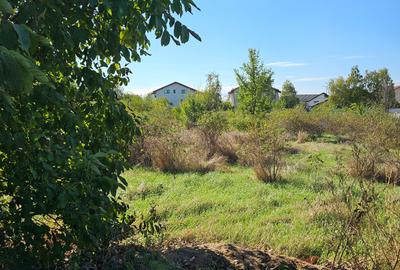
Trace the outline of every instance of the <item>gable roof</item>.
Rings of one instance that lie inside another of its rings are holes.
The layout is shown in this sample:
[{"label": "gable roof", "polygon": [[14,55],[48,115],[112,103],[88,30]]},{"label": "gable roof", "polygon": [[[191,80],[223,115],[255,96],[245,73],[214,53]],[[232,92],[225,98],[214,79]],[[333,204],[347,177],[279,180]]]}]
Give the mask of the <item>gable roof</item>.
[{"label": "gable roof", "polygon": [[[231,94],[237,91],[238,89],[239,91],[239,87],[237,87],[232,89],[227,93],[230,94]],[[282,92],[278,89],[273,87],[273,88],[276,92],[280,93]]]},{"label": "gable roof", "polygon": [[161,87],[155,90],[154,90],[148,94],[154,94],[158,91],[163,89],[164,88],[165,88],[174,84],[177,84],[192,90],[194,91],[198,91],[197,90],[193,88],[183,84],[176,81],[174,82],[173,82],[167,85]]},{"label": "gable roof", "polygon": [[321,95],[325,95],[327,97],[329,96],[325,93],[321,93],[319,94],[305,94],[295,95],[299,98],[300,102],[308,102],[312,100]]}]

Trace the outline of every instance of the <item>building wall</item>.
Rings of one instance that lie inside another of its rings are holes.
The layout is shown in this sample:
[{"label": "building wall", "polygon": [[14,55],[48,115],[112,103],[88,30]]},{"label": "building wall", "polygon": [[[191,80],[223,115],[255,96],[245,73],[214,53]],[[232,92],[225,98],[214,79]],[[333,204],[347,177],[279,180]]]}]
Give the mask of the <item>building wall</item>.
[{"label": "building wall", "polygon": [[400,87],[396,87],[398,88],[395,88],[395,97],[396,101],[400,103]]},{"label": "building wall", "polygon": [[176,106],[180,104],[180,102],[184,100],[189,94],[195,93],[194,89],[189,88],[177,83],[175,83],[160,89],[154,93],[153,92],[153,96],[156,98],[166,97],[169,102],[172,106]]},{"label": "building wall", "polygon": [[309,101],[308,101],[306,105],[307,109],[310,109],[315,106],[323,102],[325,102],[328,98],[323,94],[320,95],[313,99]]},{"label": "building wall", "polygon": [[237,91],[233,91],[235,92],[229,93],[229,100],[233,107],[236,108],[237,106]]}]

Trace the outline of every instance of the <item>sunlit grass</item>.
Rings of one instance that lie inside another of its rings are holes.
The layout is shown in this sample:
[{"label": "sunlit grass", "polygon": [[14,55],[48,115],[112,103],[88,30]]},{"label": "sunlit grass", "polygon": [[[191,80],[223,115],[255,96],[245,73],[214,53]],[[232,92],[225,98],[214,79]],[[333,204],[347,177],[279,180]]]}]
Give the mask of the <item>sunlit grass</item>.
[{"label": "sunlit grass", "polygon": [[277,252],[302,258],[310,256],[319,256],[328,257],[332,238],[329,225],[340,217],[330,215],[327,206],[332,196],[331,172],[337,164],[337,156],[348,157],[351,149],[343,144],[319,143],[306,143],[304,144],[291,144],[293,154],[288,154],[286,169],[280,182],[267,184],[257,180],[252,170],[246,167],[230,166],[226,172],[167,174],[144,168],[136,168],[125,173],[129,186],[124,196],[132,211],[146,212],[151,205],[155,205],[166,226],[166,239],[180,239],[201,242],[218,242],[233,243],[250,247],[270,248]]}]

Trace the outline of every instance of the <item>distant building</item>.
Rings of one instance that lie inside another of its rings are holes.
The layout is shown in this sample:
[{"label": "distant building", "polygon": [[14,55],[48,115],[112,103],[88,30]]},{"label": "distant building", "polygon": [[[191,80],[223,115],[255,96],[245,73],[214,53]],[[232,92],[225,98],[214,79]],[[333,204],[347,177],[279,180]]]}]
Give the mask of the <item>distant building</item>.
[{"label": "distant building", "polygon": [[[234,108],[236,108],[238,105],[238,99],[239,87],[235,87],[237,88],[234,88],[228,92],[228,99]],[[275,96],[274,97],[275,101],[279,100],[279,96],[281,91],[275,88],[273,88],[275,92]]]},{"label": "distant building", "polygon": [[163,97],[167,99],[171,106],[178,106],[180,103],[182,101],[189,95],[194,93],[198,91],[197,90],[178,82],[174,82],[172,83],[157,89],[151,92],[149,95],[155,98],[163,98]]},{"label": "distant building", "polygon": [[304,104],[307,110],[309,110],[313,108],[315,106],[322,103],[327,101],[328,99],[328,95],[325,93],[322,93],[318,94],[305,94],[297,95],[297,96],[299,99],[300,103]]},{"label": "distant building", "polygon": [[395,87],[394,89],[395,93],[395,98],[398,103],[400,103],[400,85],[396,86]]}]

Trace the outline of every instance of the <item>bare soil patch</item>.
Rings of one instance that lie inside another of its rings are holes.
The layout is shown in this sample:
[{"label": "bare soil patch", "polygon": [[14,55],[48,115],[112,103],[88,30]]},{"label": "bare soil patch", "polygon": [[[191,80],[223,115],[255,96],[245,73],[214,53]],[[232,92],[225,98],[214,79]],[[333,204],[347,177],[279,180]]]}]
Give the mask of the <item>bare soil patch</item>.
[{"label": "bare soil patch", "polygon": [[[275,255],[263,250],[256,250],[243,248],[232,244],[202,244],[200,245],[190,244],[167,247],[163,250],[163,254],[167,261],[179,269],[195,270],[208,269],[233,269],[248,270],[252,269],[256,270],[267,269],[276,270],[280,269],[289,270],[295,270],[299,269],[310,270],[321,270],[326,268],[308,263],[291,257]],[[310,260],[314,260],[317,258],[310,258]]]}]

